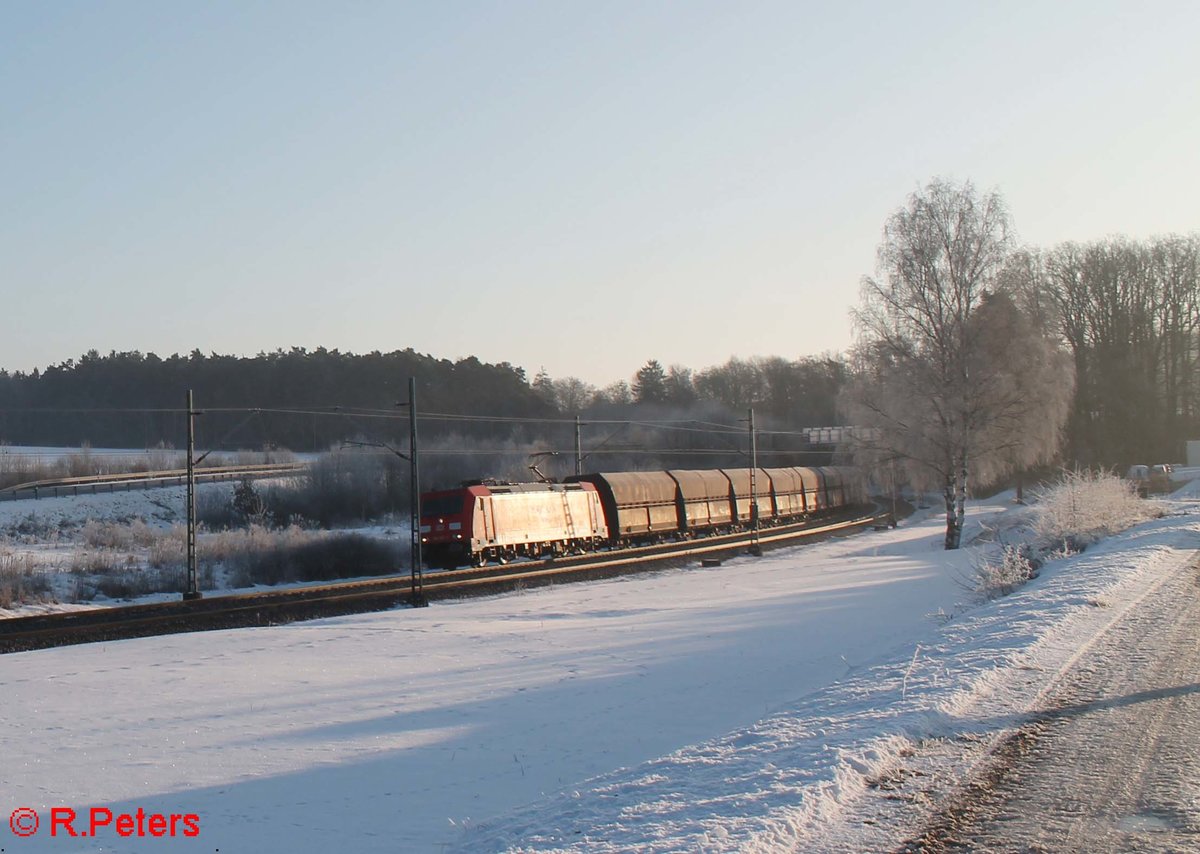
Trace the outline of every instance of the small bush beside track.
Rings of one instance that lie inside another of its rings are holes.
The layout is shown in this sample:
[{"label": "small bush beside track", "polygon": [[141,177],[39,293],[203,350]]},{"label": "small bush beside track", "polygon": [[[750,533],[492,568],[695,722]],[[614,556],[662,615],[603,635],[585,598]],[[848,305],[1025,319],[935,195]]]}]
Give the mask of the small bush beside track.
[{"label": "small bush beside track", "polygon": [[1140,499],[1135,484],[1108,472],[1065,471],[1057,482],[1035,493],[1027,524],[999,536],[999,551],[980,552],[974,563],[972,576],[962,584],[982,600],[993,599],[1007,595],[1035,577],[1045,562],[1078,553],[1104,538],[1162,515],[1163,507],[1157,502]]},{"label": "small bush beside track", "polygon": [[52,598],[52,586],[46,574],[37,568],[31,556],[0,549],[0,608],[9,609],[21,604],[45,601]]}]

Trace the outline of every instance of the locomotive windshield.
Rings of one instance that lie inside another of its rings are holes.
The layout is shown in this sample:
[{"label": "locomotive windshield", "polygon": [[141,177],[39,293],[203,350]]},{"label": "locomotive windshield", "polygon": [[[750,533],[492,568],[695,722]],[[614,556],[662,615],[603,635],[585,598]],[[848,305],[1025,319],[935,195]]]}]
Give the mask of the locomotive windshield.
[{"label": "locomotive windshield", "polygon": [[463,511],[464,503],[464,494],[460,492],[425,498],[422,502],[421,513],[422,517],[435,516],[445,516],[458,515]]}]

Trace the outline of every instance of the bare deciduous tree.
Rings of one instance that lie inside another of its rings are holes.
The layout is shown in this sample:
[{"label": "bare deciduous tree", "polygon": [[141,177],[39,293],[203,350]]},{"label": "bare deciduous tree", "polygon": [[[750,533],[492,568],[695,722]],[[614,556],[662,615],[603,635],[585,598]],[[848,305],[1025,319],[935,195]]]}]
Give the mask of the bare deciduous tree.
[{"label": "bare deciduous tree", "polygon": [[633,401],[633,395],[628,383],[624,381],[617,381],[601,389],[595,396],[595,403],[613,405],[631,405]]},{"label": "bare deciduous tree", "polygon": [[853,423],[876,429],[861,432],[854,450],[860,462],[876,466],[901,461],[914,485],[939,488],[946,503],[946,549],[960,546],[968,487],[971,477],[990,477],[1054,454],[1073,391],[1070,364],[1001,288],[1000,272],[1010,249],[1009,218],[1002,199],[995,192],[980,196],[971,185],[935,179],[888,219],[878,254],[878,278],[864,278],[861,308],[854,314],[861,338],[854,354],[856,374],[842,399]]},{"label": "bare deciduous tree", "polygon": [[665,383],[668,403],[677,406],[689,406],[697,400],[697,395],[695,390],[692,370],[682,365],[673,364],[668,369]]},{"label": "bare deciduous tree", "polygon": [[1065,243],[1043,254],[1039,267],[1029,268],[1027,277],[1039,303],[1048,307],[1055,328],[1075,357],[1078,388],[1069,434],[1071,455],[1080,463],[1123,466],[1156,458],[1167,459],[1181,457],[1184,439],[1194,437],[1200,415],[1200,236],[1155,238],[1144,244],[1124,238],[1112,238],[1087,244]]},{"label": "bare deciduous tree", "polygon": [[592,385],[576,377],[568,377],[554,381],[557,402],[560,410],[565,413],[578,413],[591,405],[597,393],[597,389]]}]

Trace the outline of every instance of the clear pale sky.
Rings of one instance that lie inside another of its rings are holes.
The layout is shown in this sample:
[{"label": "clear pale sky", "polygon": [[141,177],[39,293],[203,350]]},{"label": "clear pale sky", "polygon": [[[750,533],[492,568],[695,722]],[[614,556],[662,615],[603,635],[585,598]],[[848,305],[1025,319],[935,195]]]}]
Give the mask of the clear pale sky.
[{"label": "clear pale sky", "polygon": [[247,353],[297,346],[386,351],[408,347],[448,359],[472,355],[603,384],[628,377],[649,358],[700,369],[736,355],[801,356],[848,348],[861,275],[871,272],[883,221],[917,187],[939,174],[1005,195],[1021,240],[1042,246],[1123,233],[1138,238],[1200,228],[1200,2],[801,3],[689,2],[306,3],[302,2],[10,2],[0,3],[0,368],[30,370],[96,350]]}]

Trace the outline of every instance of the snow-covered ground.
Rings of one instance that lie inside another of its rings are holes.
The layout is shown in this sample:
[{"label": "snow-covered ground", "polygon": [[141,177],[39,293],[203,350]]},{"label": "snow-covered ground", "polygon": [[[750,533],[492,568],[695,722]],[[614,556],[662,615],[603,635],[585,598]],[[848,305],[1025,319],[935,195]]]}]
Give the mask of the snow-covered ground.
[{"label": "snow-covered ground", "polygon": [[[125,526],[137,521],[162,537],[185,520],[185,487],[171,487],[0,502],[0,559],[41,573],[50,585],[45,595],[9,608],[0,607],[0,618],[63,610],[72,610],[113,604],[102,597],[87,603],[75,602],[74,589],[81,578],[70,571],[83,563],[88,549],[84,542],[85,524]],[[229,483],[201,484],[197,491],[207,495],[221,495],[227,501],[233,487]],[[146,602],[165,597],[147,597]]]},{"label": "snow-covered ground", "polygon": [[[38,834],[24,840],[0,830],[0,846],[8,851],[230,851],[747,850],[877,850],[883,833],[911,819],[885,820],[894,803],[873,797],[868,783],[911,755],[948,738],[980,746],[1025,709],[1104,625],[1189,558],[1200,542],[1200,517],[1182,500],[1170,515],[1043,568],[1040,577],[1010,597],[983,605],[963,604],[972,554],[943,552],[937,515],[881,532],[699,568],[280,627],[152,638],[0,657],[0,817],[27,806],[42,816]],[[196,814],[198,838],[121,838],[112,826],[87,839],[50,838],[50,810],[68,806],[85,818],[93,805],[119,813]],[[971,506],[968,539],[1011,510],[1002,499]],[[970,755],[955,748],[949,766]]]},{"label": "snow-covered ground", "polygon": [[[50,582],[48,591],[34,600],[0,609],[0,619],[49,612],[178,599],[179,591],[113,599],[95,592],[94,579],[105,572],[104,568],[92,571],[90,556],[111,571],[135,570],[149,572],[147,565],[155,548],[181,567],[184,560],[185,486],[168,487],[0,502],[0,568],[6,560],[41,573]],[[408,541],[407,520],[343,529],[338,531],[399,543]],[[197,484],[199,502],[229,503],[236,485],[230,482]],[[123,547],[104,548],[88,544],[87,525],[99,526],[130,541]],[[218,566],[214,572],[216,585],[209,594],[250,591],[262,587],[233,587],[226,567]],[[202,564],[208,553],[208,544],[215,535],[201,530],[199,537]],[[288,482],[287,478],[260,480],[261,487]],[[80,588],[90,592],[84,601],[77,601]]]},{"label": "snow-covered ground", "polygon": [[[1045,566],[1041,577],[1006,599],[957,613],[943,628],[911,634],[902,654],[890,653],[755,723],[632,768],[622,769],[484,824],[473,831],[456,850],[683,851],[687,850],[796,851],[880,851],[893,849],[904,836],[918,830],[930,804],[893,794],[889,782],[915,772],[934,779],[922,789],[945,792],[965,776],[991,745],[1065,673],[1098,634],[1191,559],[1200,545],[1200,518],[1193,513],[1152,522],[1091,548],[1085,554]],[[865,619],[889,619],[877,611]]]},{"label": "snow-covered ground", "polygon": [[[87,519],[102,522],[127,522],[137,518],[158,527],[166,527],[184,520],[186,487],[169,486],[156,488],[125,491],[0,502],[0,535],[17,538],[26,533],[29,538],[54,539],[57,532],[69,532],[76,529]],[[197,495],[213,491],[229,494],[233,487],[229,482],[197,485]]]}]

